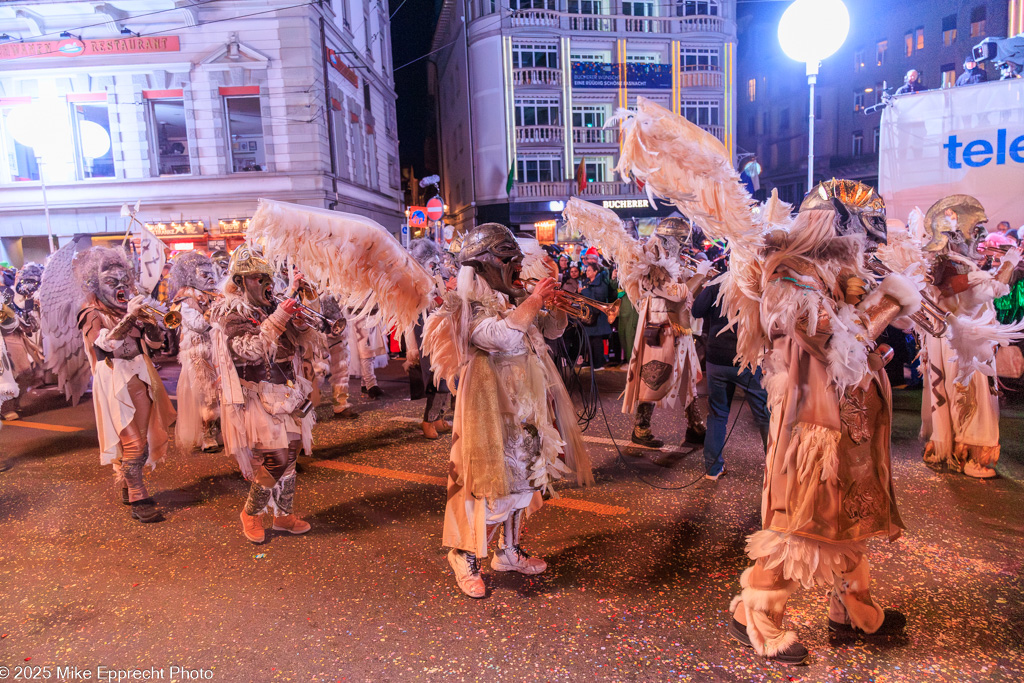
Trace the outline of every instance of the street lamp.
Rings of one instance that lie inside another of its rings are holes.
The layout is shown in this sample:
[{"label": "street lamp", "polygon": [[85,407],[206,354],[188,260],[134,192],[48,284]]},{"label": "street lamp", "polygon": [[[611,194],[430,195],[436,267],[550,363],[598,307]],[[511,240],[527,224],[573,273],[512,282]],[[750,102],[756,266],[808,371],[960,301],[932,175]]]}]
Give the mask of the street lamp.
[{"label": "street lamp", "polygon": [[796,0],[783,12],[778,29],[778,37],[783,51],[792,59],[806,64],[806,71],[810,93],[809,122],[808,175],[807,192],[813,187],[814,140],[814,92],[820,61],[832,55],[841,47],[849,32],[850,20],[848,11],[842,0]]}]

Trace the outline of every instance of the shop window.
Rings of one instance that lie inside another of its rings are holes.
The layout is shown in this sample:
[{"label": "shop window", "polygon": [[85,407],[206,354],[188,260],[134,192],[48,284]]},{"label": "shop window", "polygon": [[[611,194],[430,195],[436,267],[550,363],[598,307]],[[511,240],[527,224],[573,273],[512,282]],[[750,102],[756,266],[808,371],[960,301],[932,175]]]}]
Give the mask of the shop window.
[{"label": "shop window", "polygon": [[549,182],[562,180],[561,157],[530,157],[518,157],[516,166],[518,182]]},{"label": "shop window", "polygon": [[150,137],[153,148],[153,156],[156,161],[158,175],[178,175],[191,173],[184,101],[179,99],[154,99],[149,101],[153,133]]},{"label": "shop window", "polygon": [[225,101],[231,156],[231,172],[246,172],[263,171],[266,167],[266,152],[264,142],[260,98],[256,96],[243,96],[239,97],[226,97]]},{"label": "shop window", "polygon": [[108,104],[104,103],[81,103],[73,104],[73,130],[81,177],[85,179],[92,178],[107,178],[115,176],[115,172],[112,149]]}]

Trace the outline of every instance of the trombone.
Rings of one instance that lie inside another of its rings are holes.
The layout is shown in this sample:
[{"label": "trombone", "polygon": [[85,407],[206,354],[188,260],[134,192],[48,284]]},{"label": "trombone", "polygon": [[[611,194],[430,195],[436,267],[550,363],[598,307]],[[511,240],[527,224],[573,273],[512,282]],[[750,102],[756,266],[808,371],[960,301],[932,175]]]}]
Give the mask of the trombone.
[{"label": "trombone", "polygon": [[[340,335],[345,330],[347,323],[346,319],[342,318],[336,320],[332,320],[315,310],[301,303],[299,299],[303,298],[307,300],[312,300],[300,290],[294,298],[298,310],[297,314],[304,324],[311,327],[324,329],[334,336]],[[272,294],[270,298],[279,305],[288,298],[281,295]]]},{"label": "trombone", "polygon": [[[564,291],[556,288],[554,296],[554,306],[556,310],[561,310],[569,315],[578,319],[585,325],[593,324],[598,311],[606,315],[610,324],[617,318],[621,305],[621,298],[609,303],[603,303],[577,294]],[[540,281],[536,279],[528,279],[523,282],[525,286],[535,285]]]},{"label": "trombone", "polygon": [[[921,296],[921,309],[908,317],[933,337],[943,337],[948,327],[947,321],[949,313],[943,310],[940,305],[922,291]],[[867,261],[867,267],[877,276],[884,276],[894,272],[876,256],[872,255]]]}]

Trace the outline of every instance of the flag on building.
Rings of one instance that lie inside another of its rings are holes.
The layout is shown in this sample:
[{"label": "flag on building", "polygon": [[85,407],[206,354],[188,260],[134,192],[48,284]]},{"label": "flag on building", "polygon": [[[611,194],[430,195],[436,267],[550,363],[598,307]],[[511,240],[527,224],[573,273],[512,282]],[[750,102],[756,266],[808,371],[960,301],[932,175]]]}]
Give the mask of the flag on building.
[{"label": "flag on building", "polygon": [[139,259],[140,269],[139,290],[143,293],[151,293],[159,283],[166,261],[163,242],[150,232],[141,222],[139,225],[141,234],[140,239]]},{"label": "flag on building", "polygon": [[514,160],[509,169],[507,177],[506,185],[505,189],[507,195],[511,195],[511,192],[514,185],[515,177],[515,169],[516,165]]},{"label": "flag on building", "polygon": [[577,189],[577,195],[581,195],[588,184],[588,181],[586,171],[585,158],[581,158],[579,165],[576,170],[575,177]]}]

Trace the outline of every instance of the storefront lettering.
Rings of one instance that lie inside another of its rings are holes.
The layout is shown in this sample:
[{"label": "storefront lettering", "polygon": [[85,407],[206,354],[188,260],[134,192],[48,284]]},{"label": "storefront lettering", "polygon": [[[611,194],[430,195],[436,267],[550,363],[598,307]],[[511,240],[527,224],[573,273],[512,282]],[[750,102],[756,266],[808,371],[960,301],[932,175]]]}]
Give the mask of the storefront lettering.
[{"label": "storefront lettering", "polygon": [[16,42],[8,42],[0,45],[0,60],[26,58],[63,57],[72,57],[117,54],[137,54],[180,51],[180,42],[178,36],[160,36],[158,37],[141,37],[106,39],[91,39],[81,40],[74,38],[54,41]]}]

